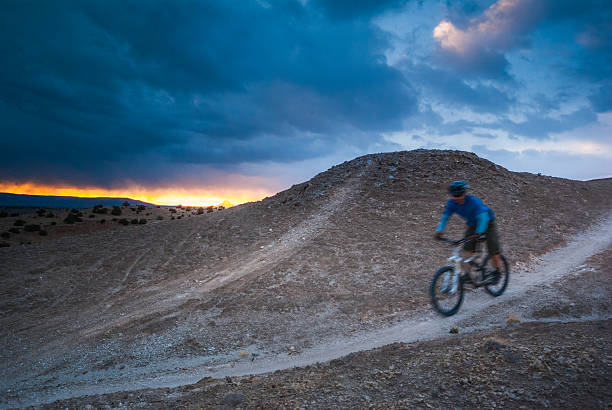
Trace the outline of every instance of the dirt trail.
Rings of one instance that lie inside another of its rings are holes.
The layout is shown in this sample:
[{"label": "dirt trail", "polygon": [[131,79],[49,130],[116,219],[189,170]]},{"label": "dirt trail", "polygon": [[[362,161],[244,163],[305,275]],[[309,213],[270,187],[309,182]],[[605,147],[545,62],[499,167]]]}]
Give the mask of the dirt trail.
[{"label": "dirt trail", "polygon": [[[512,273],[509,287],[502,297],[492,298],[483,291],[469,292],[459,313],[450,318],[443,318],[437,315],[427,306],[417,310],[411,318],[391,327],[363,333],[353,337],[322,341],[319,345],[295,354],[263,355],[252,361],[248,359],[238,362],[228,362],[211,367],[208,357],[199,357],[186,360],[175,359],[153,363],[139,369],[130,369],[129,376],[120,376],[111,370],[99,372],[96,383],[74,383],[66,374],[63,389],[32,393],[4,402],[0,406],[21,406],[52,402],[58,399],[158,387],[172,387],[194,383],[208,376],[217,378],[250,374],[258,374],[321,362],[325,362],[356,352],[375,348],[395,342],[409,342],[435,339],[448,336],[449,328],[458,325],[462,333],[488,328],[493,328],[504,324],[509,314],[529,319],[532,311],[538,308],[542,299],[554,299],[559,297],[556,290],[550,285],[561,280],[585,262],[587,258],[605,250],[612,242],[612,214],[600,224],[590,230],[574,237],[567,245],[549,252],[529,263],[519,264]],[[581,320],[607,319],[586,317]]]},{"label": "dirt trail", "polygon": [[[91,337],[102,333],[108,329],[134,321],[157,312],[167,312],[189,300],[197,299],[202,295],[224,286],[240,280],[249,280],[263,273],[283,259],[291,257],[298,249],[321,233],[326,228],[326,223],[333,214],[344,207],[346,203],[352,200],[359,187],[360,178],[351,178],[343,187],[339,188],[321,208],[320,210],[287,232],[274,242],[262,245],[260,249],[243,257],[235,258],[223,269],[211,275],[209,270],[203,269],[197,269],[185,275],[171,280],[136,290],[144,296],[136,298],[132,293],[124,308],[127,313],[121,317],[105,317],[101,316],[87,327],[81,330],[81,336]],[[126,279],[136,264],[147,253],[145,249],[128,268],[122,282]],[[87,316],[96,317],[95,313]]]}]

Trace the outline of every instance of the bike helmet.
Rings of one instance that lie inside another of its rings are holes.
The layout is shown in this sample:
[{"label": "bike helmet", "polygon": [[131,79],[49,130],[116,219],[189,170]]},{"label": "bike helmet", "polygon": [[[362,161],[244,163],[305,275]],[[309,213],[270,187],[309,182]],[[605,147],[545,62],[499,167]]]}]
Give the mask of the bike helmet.
[{"label": "bike helmet", "polygon": [[469,186],[466,181],[462,180],[458,180],[451,183],[449,187],[449,193],[453,196],[460,196],[466,193],[466,191],[469,187]]}]

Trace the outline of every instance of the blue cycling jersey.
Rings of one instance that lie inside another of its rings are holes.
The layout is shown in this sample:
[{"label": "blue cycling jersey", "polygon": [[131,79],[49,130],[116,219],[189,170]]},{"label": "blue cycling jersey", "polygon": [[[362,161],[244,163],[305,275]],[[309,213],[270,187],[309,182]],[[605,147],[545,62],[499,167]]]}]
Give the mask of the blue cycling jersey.
[{"label": "blue cycling jersey", "polygon": [[445,209],[437,229],[439,231],[443,231],[446,225],[448,218],[455,212],[465,219],[468,226],[476,226],[475,233],[479,234],[483,233],[486,229],[490,220],[494,220],[495,216],[492,210],[483,204],[483,202],[477,197],[466,195],[465,200],[463,204],[458,204],[451,198],[447,203]]}]

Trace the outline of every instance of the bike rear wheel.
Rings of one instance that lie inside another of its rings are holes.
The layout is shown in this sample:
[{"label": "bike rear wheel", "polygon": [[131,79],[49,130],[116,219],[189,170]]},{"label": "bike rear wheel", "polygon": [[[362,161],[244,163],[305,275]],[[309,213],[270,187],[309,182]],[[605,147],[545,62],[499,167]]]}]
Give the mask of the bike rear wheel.
[{"label": "bike rear wheel", "polygon": [[[485,286],[486,291],[493,296],[497,297],[504,293],[509,281],[509,274],[510,274],[507,261],[503,255],[499,255],[501,256],[502,264],[499,277],[495,283]],[[491,255],[487,255],[482,265],[488,268],[494,269],[491,258]],[[487,266],[489,262],[491,262],[491,266]]]},{"label": "bike rear wheel", "polygon": [[445,316],[451,316],[457,312],[463,300],[463,282],[460,277],[457,280],[457,290],[453,293],[448,292],[452,286],[452,279],[455,274],[452,266],[445,266],[435,273],[430,285],[430,296],[433,307],[441,314]]}]

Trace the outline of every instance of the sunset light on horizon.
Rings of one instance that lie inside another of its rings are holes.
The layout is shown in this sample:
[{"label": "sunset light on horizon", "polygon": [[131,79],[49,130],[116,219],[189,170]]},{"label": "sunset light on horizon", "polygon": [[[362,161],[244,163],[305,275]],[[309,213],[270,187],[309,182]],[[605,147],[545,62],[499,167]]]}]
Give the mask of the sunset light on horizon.
[{"label": "sunset light on horizon", "polygon": [[123,188],[110,189],[97,187],[80,187],[65,185],[47,185],[32,183],[12,183],[0,182],[0,192],[16,194],[37,195],[81,197],[85,198],[106,197],[128,198],[158,205],[171,206],[181,205],[188,206],[215,206],[222,205],[227,207],[260,200],[275,193],[256,188],[250,189],[234,189],[230,187],[214,190],[198,187],[169,187],[165,188],[157,187],[131,186]]}]

